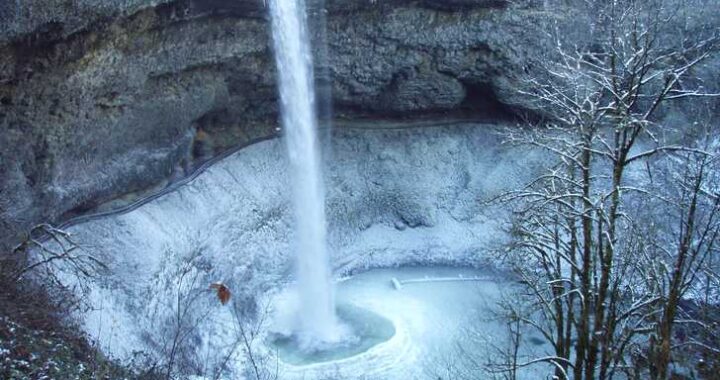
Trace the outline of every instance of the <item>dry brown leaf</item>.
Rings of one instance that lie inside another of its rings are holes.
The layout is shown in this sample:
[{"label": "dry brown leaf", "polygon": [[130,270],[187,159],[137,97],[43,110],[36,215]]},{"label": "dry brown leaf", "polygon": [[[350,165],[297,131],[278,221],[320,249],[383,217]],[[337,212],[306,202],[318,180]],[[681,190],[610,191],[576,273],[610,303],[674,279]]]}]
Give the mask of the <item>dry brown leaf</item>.
[{"label": "dry brown leaf", "polygon": [[214,283],[210,285],[210,289],[212,289],[216,290],[216,294],[218,298],[222,305],[225,305],[230,300],[231,294],[231,293],[228,287],[221,283]]}]

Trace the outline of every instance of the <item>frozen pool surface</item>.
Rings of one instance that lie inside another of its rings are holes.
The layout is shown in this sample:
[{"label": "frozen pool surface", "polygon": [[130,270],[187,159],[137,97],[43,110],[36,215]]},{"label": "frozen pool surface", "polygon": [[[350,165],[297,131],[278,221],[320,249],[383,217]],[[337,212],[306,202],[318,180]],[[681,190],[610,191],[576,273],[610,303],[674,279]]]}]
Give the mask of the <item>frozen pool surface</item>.
[{"label": "frozen pool surface", "polygon": [[395,328],[391,321],[367,309],[361,308],[351,304],[344,303],[337,306],[337,315],[340,321],[341,327],[345,330],[343,339],[335,343],[326,344],[325,347],[318,347],[311,349],[302,347],[294,336],[271,336],[269,340],[271,345],[278,354],[279,358],[284,362],[296,365],[303,365],[340,360],[362,354],[373,347],[390,339],[395,335]]},{"label": "frozen pool surface", "polygon": [[[503,295],[503,288],[510,283],[496,279],[488,273],[473,269],[438,267],[409,267],[411,268],[379,269],[359,274],[339,283],[336,296],[339,303],[352,306],[367,313],[371,340],[359,349],[352,350],[340,349],[341,353],[310,353],[306,355],[283,346],[279,355],[280,378],[299,379],[345,378],[350,379],[435,379],[461,378],[460,374],[483,377],[484,365],[499,359],[498,352],[508,340],[505,322],[495,317],[496,305]],[[383,320],[391,321],[395,333],[388,338],[388,327]],[[544,348],[528,341],[526,350]],[[393,277],[403,284],[400,289],[393,285]],[[363,316],[355,310],[354,318]],[[459,281],[438,281],[455,278]],[[470,279],[481,278],[478,282]]]}]

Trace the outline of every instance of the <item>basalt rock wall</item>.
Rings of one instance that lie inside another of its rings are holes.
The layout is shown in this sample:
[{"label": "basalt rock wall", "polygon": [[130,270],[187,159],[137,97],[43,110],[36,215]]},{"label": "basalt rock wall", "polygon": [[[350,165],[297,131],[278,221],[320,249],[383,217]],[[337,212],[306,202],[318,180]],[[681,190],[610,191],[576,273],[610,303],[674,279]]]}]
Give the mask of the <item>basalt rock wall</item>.
[{"label": "basalt rock wall", "polygon": [[[112,202],[123,203],[190,173],[199,163],[233,146],[277,132],[278,110],[274,67],[266,5],[264,0],[11,0],[0,2],[0,247],[4,252],[36,223],[59,221]],[[506,117],[518,110],[534,110],[534,105],[518,93],[517,75],[534,72],[549,48],[545,31],[548,24],[583,25],[576,8],[565,6],[548,6],[548,0],[312,0],[308,2],[322,117],[376,119],[460,118],[487,119]],[[577,33],[580,41],[586,31],[581,27],[568,27],[568,33]]]}]

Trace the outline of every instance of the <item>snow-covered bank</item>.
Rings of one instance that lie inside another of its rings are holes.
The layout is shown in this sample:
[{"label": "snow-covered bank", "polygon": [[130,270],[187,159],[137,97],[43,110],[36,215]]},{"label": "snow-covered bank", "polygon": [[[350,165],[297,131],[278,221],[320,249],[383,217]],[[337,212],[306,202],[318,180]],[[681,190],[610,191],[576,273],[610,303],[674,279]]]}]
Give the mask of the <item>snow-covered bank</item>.
[{"label": "snow-covered bank", "polygon": [[[108,264],[110,272],[92,284],[89,298],[94,309],[83,315],[87,332],[109,353],[128,359],[136,351],[146,351],[163,360],[173,345],[183,347],[173,351],[196,373],[215,365],[209,354],[223,352],[233,339],[226,332],[230,307],[221,307],[207,290],[209,283],[220,281],[229,286],[240,309],[251,314],[257,312],[256,296],[274,291],[291,280],[293,253],[289,251],[292,234],[286,157],[281,141],[273,140],[255,144],[221,161],[187,185],[126,214],[96,220],[70,228],[85,250]],[[466,123],[452,126],[394,129],[340,129],[333,132],[332,151],[326,164],[327,209],[330,251],[336,276],[375,267],[434,263],[472,265],[483,262],[487,248],[503,237],[496,222],[502,211],[484,206],[482,200],[526,182],[536,170],[542,158],[541,154],[501,146],[496,126]],[[178,330],[187,331],[179,343]]]}]

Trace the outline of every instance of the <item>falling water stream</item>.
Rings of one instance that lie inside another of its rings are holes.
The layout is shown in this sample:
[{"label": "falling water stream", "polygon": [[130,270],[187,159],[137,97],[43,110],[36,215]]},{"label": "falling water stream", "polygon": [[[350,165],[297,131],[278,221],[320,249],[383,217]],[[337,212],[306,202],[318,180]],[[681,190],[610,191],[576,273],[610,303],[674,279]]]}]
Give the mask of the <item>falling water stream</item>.
[{"label": "falling water stream", "polygon": [[[458,344],[463,343],[468,352],[490,353],[481,349],[484,344],[502,340],[502,326],[495,323],[477,324],[478,313],[487,308],[482,302],[498,299],[499,285],[495,282],[465,282],[475,276],[475,271],[437,268],[378,271],[361,274],[339,285],[340,301],[336,307],[334,283],[331,276],[326,240],[325,202],[317,123],[312,59],[304,0],[269,0],[281,102],[285,144],[287,149],[295,218],[297,270],[297,288],[286,290],[274,297],[275,319],[268,338],[269,347],[277,354],[284,375],[291,379],[324,378],[418,378],[430,372],[437,378],[436,372],[451,362],[467,368],[458,356]],[[404,281],[408,285],[394,288],[389,284]],[[467,326],[480,326],[472,337]],[[427,280],[432,277],[457,279],[451,281]]]},{"label": "falling water stream", "polygon": [[270,5],[273,35],[281,101],[285,141],[289,158],[297,237],[296,242],[297,257],[298,307],[294,334],[302,346],[311,347],[340,340],[341,331],[336,315],[326,242],[326,228],[323,181],[321,172],[319,143],[316,135],[317,125],[312,59],[304,0],[270,0]]}]

